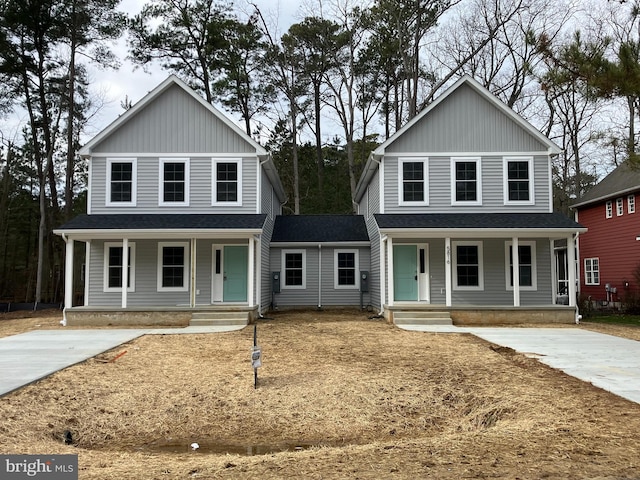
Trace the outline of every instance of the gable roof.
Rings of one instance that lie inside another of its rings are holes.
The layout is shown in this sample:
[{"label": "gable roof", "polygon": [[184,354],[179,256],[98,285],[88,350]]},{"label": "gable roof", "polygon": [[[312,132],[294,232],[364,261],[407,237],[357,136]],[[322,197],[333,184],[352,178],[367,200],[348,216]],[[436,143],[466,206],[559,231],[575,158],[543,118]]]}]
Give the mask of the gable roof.
[{"label": "gable roof", "polygon": [[333,243],[346,242],[350,243],[363,242],[370,243],[364,219],[362,215],[291,215],[287,216],[276,216],[271,243]]},{"label": "gable roof", "polygon": [[576,208],[592,204],[640,190],[640,166],[631,165],[629,162],[623,162],[602,180],[588,191],[570,207]]}]

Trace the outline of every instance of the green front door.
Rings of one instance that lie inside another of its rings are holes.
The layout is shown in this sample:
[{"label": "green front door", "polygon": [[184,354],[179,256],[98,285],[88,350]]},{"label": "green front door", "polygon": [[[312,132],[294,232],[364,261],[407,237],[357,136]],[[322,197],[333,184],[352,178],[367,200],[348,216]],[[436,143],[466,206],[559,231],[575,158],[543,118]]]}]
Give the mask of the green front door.
[{"label": "green front door", "polygon": [[246,302],[247,300],[248,246],[224,246],[224,253],[223,302]]},{"label": "green front door", "polygon": [[418,301],[417,258],[417,245],[393,245],[393,268],[394,290],[394,301]]}]

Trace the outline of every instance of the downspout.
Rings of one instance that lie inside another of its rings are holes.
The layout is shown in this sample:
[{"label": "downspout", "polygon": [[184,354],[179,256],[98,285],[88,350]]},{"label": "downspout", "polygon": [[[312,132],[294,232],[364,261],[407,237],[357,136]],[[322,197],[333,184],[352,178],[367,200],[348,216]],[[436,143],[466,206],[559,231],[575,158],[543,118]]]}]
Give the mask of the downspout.
[{"label": "downspout", "polygon": [[[573,266],[575,272],[576,292],[576,296],[579,292],[580,280],[580,269],[578,268],[579,262],[579,256],[578,239],[580,232],[576,232],[573,239],[575,245],[574,249],[575,263]],[[580,303],[576,298],[576,308],[575,323],[579,324],[582,319],[582,316],[579,312]]]},{"label": "downspout", "polygon": [[322,249],[321,244],[318,244],[318,305],[317,307],[319,311],[322,307]]}]

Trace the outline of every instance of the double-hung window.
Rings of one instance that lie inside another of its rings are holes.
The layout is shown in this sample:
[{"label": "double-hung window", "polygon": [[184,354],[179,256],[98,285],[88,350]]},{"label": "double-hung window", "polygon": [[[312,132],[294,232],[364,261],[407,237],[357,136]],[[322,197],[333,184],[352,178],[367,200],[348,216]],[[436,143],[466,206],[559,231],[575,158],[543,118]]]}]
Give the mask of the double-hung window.
[{"label": "double-hung window", "polygon": [[136,206],[137,165],[137,161],[133,158],[107,158],[107,171],[106,206]]},{"label": "double-hung window", "polygon": [[451,174],[452,184],[451,188],[453,205],[481,205],[482,201],[482,187],[481,162],[480,158],[453,158],[451,162]]},{"label": "double-hung window", "polygon": [[212,163],[212,205],[217,205],[240,206],[242,203],[242,164],[241,159],[214,159]]},{"label": "double-hung window", "polygon": [[[536,254],[536,246],[534,241],[520,241],[518,244],[519,285],[521,290],[537,290]],[[507,290],[513,289],[513,253],[512,242],[506,242],[505,264],[507,265],[506,274]]]},{"label": "double-hung window", "polygon": [[398,163],[399,173],[398,177],[399,183],[398,187],[399,195],[399,205],[428,205],[428,163],[426,159],[418,158],[401,158]]},{"label": "double-hung window", "polygon": [[585,282],[586,285],[600,285],[599,268],[599,257],[594,258],[587,258],[584,260]]},{"label": "double-hung window", "polygon": [[158,246],[158,276],[157,283],[158,291],[188,291],[188,265],[189,251],[188,242],[160,242]]},{"label": "double-hung window", "polygon": [[533,184],[533,159],[530,157],[516,157],[508,158],[504,158],[504,204],[516,204],[521,205],[534,203]]},{"label": "double-hung window", "polygon": [[631,214],[635,213],[635,196],[636,195],[632,194],[627,196],[627,210],[629,214]]},{"label": "double-hung window", "polygon": [[282,272],[284,272],[284,282],[282,288],[295,289],[306,289],[306,250],[282,250]]},{"label": "double-hung window", "polygon": [[454,288],[458,290],[484,290],[483,269],[483,259],[482,242],[478,241],[461,241],[459,242],[452,242],[453,258],[453,272]]},{"label": "double-hung window", "polygon": [[177,158],[160,158],[160,165],[159,194],[159,204],[162,206],[174,205],[179,206],[188,206],[189,202],[189,160]]},{"label": "double-hung window", "polygon": [[[103,289],[105,292],[114,291],[122,291],[123,257],[123,249],[122,242],[105,242],[104,247],[104,278]],[[128,246],[128,259],[127,282],[127,291],[131,292],[135,291],[135,243],[129,241]]]},{"label": "double-hung window", "polygon": [[607,201],[606,204],[605,212],[606,218],[612,218],[613,214],[613,210],[612,201]]},{"label": "double-hung window", "polygon": [[334,288],[338,289],[359,288],[358,276],[359,260],[358,250],[334,250]]},{"label": "double-hung window", "polygon": [[624,203],[623,198],[617,198],[616,201],[616,215],[618,216],[622,216],[624,212]]}]

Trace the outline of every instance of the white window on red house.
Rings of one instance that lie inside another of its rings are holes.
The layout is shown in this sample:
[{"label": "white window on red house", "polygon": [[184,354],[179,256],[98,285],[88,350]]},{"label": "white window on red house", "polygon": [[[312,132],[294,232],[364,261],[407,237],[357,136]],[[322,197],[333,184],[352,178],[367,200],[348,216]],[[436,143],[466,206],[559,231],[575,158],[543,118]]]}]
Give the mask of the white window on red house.
[{"label": "white window on red house", "polygon": [[599,258],[587,258],[584,260],[585,278],[585,285],[600,285],[599,270]]},{"label": "white window on red house", "polygon": [[616,199],[616,212],[617,216],[622,216],[624,212],[624,205],[623,198],[620,198]]},{"label": "white window on red house", "polygon": [[606,218],[612,218],[613,214],[613,212],[612,201],[607,201],[606,204]]},{"label": "white window on red house", "polygon": [[635,195],[631,194],[632,195],[628,195],[627,200],[627,205],[628,209],[627,209],[629,214],[635,213]]}]

